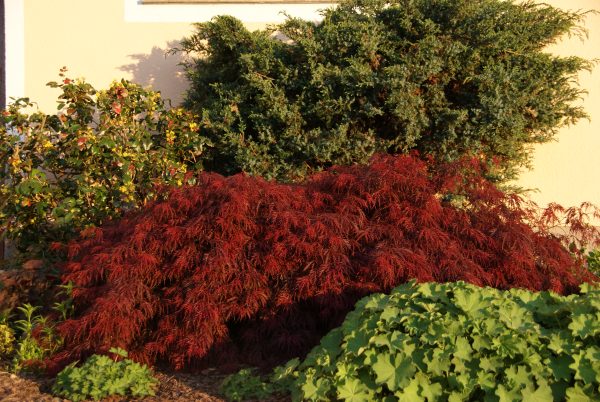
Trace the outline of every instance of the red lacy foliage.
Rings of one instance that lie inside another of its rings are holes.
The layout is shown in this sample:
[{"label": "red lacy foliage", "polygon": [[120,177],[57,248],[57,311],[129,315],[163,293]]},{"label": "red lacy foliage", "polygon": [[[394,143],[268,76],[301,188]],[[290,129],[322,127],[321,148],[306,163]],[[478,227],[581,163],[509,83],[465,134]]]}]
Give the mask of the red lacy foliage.
[{"label": "red lacy foliage", "polygon": [[[557,238],[546,231],[553,221],[551,212],[538,219],[530,206],[517,196],[506,195],[481,177],[477,164],[452,164],[433,172],[424,161],[408,156],[377,156],[369,166],[341,167],[317,175],[303,185],[283,185],[244,175],[228,177],[205,173],[199,176],[198,185],[172,189],[166,201],[154,202],[141,211],[109,226],[85,233],[82,239],[69,245],[69,260],[64,269],[63,282],[72,281],[77,285],[74,296],[78,311],[75,317],[58,326],[65,340],[64,349],[49,362],[54,369],[74,360],[117,345],[129,351],[133,358],[145,362],[167,361],[176,368],[197,364],[234,361],[274,363],[308,351],[327,330],[338,324],[361,295],[387,290],[412,278],[422,281],[462,281],[499,288],[521,287],[534,290],[551,289],[560,293],[574,293],[581,282],[596,279],[576,263]],[[449,200],[448,194],[462,194]],[[526,222],[538,226],[535,231]]]}]

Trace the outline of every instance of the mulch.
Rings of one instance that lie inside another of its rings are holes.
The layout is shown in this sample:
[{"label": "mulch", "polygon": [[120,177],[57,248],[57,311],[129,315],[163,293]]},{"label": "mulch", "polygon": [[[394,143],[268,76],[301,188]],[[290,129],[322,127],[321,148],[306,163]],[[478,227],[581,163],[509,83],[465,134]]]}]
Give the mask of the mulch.
[{"label": "mulch", "polygon": [[[196,374],[177,372],[156,371],[156,377],[160,382],[155,396],[135,399],[134,398],[112,397],[103,399],[104,402],[118,402],[133,401],[156,402],[160,401],[187,402],[193,401],[206,402],[222,402],[226,401],[219,390],[221,383],[226,376],[215,369],[208,369]],[[53,396],[50,392],[53,380],[49,378],[26,373],[15,374],[0,370],[0,401],[5,402],[65,402],[69,400]],[[275,397],[268,400],[270,402],[288,402],[291,398],[285,397]]]},{"label": "mulch", "polygon": [[[157,372],[156,377],[160,381],[155,397],[137,398],[113,397],[102,399],[107,402],[128,401],[142,401],[146,402],[167,401],[181,402],[186,401],[219,402],[225,401],[219,391],[219,387],[225,376],[213,370],[196,375],[181,373],[171,373]],[[60,402],[69,400],[53,396],[50,391],[54,379],[26,373],[14,374],[7,372],[0,372],[0,401],[7,402],[51,402]]]}]

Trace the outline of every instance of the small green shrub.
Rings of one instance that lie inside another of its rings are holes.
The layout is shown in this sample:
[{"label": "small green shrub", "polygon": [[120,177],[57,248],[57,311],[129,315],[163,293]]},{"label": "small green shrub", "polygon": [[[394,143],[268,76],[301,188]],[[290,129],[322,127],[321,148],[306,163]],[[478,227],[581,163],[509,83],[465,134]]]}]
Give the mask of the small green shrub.
[{"label": "small green shrub", "polygon": [[501,160],[500,178],[514,176],[519,165],[526,165],[530,158],[530,145],[550,141],[559,127],[585,116],[581,108],[572,103],[583,93],[575,84],[578,71],[591,68],[591,63],[577,57],[558,57],[544,51],[545,46],[556,41],[564,34],[581,33],[579,25],[586,14],[562,11],[545,4],[496,0],[346,0],[323,12],[324,20],[318,23],[289,17],[283,24],[252,33],[236,18],[224,16],[196,25],[196,31],[182,43],[182,50],[193,56],[186,68],[191,85],[185,105],[201,115],[207,134],[216,144],[208,153],[207,168],[225,174],[243,171],[269,178],[294,180],[328,166],[365,162],[375,152],[399,153],[415,149],[446,161],[470,153]]},{"label": "small green shrub", "polygon": [[247,368],[240,371],[225,378],[221,386],[221,390],[226,398],[231,401],[241,401],[251,399],[256,399],[260,400],[278,394],[286,394],[293,387],[294,377],[294,370],[298,367],[299,360],[295,359],[282,366],[275,367],[271,376],[267,379],[257,374],[255,370]]},{"label": "small green shrub", "polygon": [[223,382],[221,386],[222,391],[227,399],[233,401],[240,401],[244,399],[256,399],[260,400],[272,395],[274,391],[273,384],[269,383],[263,381],[260,376],[255,374],[255,370],[251,369],[243,369],[234,375],[228,376]]},{"label": "small green shrub", "polygon": [[155,395],[154,391],[157,381],[148,367],[127,359],[127,352],[118,348],[111,348],[110,352],[123,358],[122,360],[114,360],[104,355],[93,355],[80,367],[75,367],[74,363],[61,371],[57,376],[56,381],[52,388],[53,393],[74,401],[79,401],[91,398],[96,400],[113,395],[139,397]]},{"label": "small green shrub", "polygon": [[294,400],[321,401],[333,400],[354,401],[527,401],[591,401],[600,399],[600,291],[584,283],[581,288],[581,295],[562,296],[549,292],[532,292],[516,289],[502,291],[490,288],[481,288],[461,282],[444,284],[412,282],[395,288],[390,295],[376,294],[362,299],[341,326],[327,334],[300,364],[297,359],[278,369],[280,374],[272,377],[269,382],[288,382]]},{"label": "small green shrub", "polygon": [[158,93],[124,80],[113,83],[107,90],[97,91],[86,81],[66,78],[62,69],[60,81],[47,84],[62,91],[58,98],[58,113],[48,114],[32,109],[35,105],[26,98],[15,100],[0,116],[0,165],[7,167],[0,170],[0,228],[19,250],[28,250],[29,259],[34,251],[45,251],[49,242],[67,240],[86,227],[99,224],[147,202],[155,196],[155,186],[162,184],[182,184],[187,171],[201,169],[204,148],[209,143],[199,132],[199,126],[192,114],[181,109],[169,109]]},{"label": "small green shrub", "polygon": [[[62,339],[56,332],[54,326],[56,320],[51,320],[46,316],[38,313],[41,307],[26,303],[17,307],[21,318],[13,321],[9,309],[0,314],[0,357],[13,359],[11,369],[17,372],[23,369],[38,369],[44,367],[43,360],[57,351],[62,344]],[[55,303],[52,309],[59,314],[58,319],[63,321],[70,318],[74,310],[72,295],[74,286],[71,282],[57,286],[61,289],[56,293],[57,298],[62,296],[62,301]]]},{"label": "small green shrub", "polygon": [[52,309],[59,313],[62,321],[64,321],[71,317],[74,313],[75,307],[73,303],[73,295],[74,285],[72,281],[70,281],[65,284],[56,286],[60,289],[56,294],[56,297],[60,297],[62,300],[54,303]]},{"label": "small green shrub", "polygon": [[25,368],[35,369],[42,364],[42,360],[55,352],[62,345],[62,340],[55,332],[53,326],[49,324],[47,318],[38,314],[33,314],[40,308],[27,303],[17,308],[21,313],[24,318],[14,321],[19,334],[16,347],[14,350],[13,363],[12,369],[17,372]]}]

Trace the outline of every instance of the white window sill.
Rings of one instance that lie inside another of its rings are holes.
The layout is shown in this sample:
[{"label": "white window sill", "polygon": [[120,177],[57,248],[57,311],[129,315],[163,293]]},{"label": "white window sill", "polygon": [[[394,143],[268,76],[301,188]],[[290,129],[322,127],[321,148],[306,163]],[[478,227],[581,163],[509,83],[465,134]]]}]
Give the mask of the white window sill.
[{"label": "white window sill", "polygon": [[[153,22],[157,23],[180,22],[202,22],[209,21],[214,17],[220,15],[231,15],[245,22],[254,22],[275,23],[285,21],[285,16],[281,13],[285,12],[292,16],[314,21],[322,20],[319,10],[331,7],[335,3],[321,2],[314,2],[306,3],[269,0],[269,3],[253,0],[246,2],[242,0],[227,0],[223,1],[213,0],[209,2],[194,0],[180,0],[176,3],[172,0],[125,0],[125,22]],[[157,5],[157,1],[162,3]]]}]

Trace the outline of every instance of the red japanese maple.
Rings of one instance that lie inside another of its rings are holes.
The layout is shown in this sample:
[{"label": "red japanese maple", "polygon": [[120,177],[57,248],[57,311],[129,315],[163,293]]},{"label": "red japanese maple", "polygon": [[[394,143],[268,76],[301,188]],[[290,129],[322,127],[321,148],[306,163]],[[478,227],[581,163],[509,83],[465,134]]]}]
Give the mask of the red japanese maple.
[{"label": "red japanese maple", "polygon": [[225,362],[235,359],[270,364],[308,351],[326,331],[338,324],[361,295],[387,290],[412,278],[422,281],[462,281],[499,288],[520,287],[535,290],[551,289],[560,293],[574,292],[582,281],[594,280],[594,276],[582,268],[549,230],[559,208],[555,206],[537,220],[534,208],[518,196],[505,194],[483,178],[477,163],[457,163],[434,169],[421,160],[410,156],[378,156],[367,166],[336,167],[317,175],[302,185],[284,185],[241,174],[226,178],[216,174],[201,173],[197,185],[171,189],[165,201],[158,201],[112,225],[88,231],[83,238],[69,245],[69,261],[64,268],[63,282],[73,281],[77,287],[74,293],[77,315],[58,326],[64,338],[64,349],[49,362],[52,368],[113,346],[124,347],[136,359],[151,363],[162,359],[177,368],[218,359]]}]

